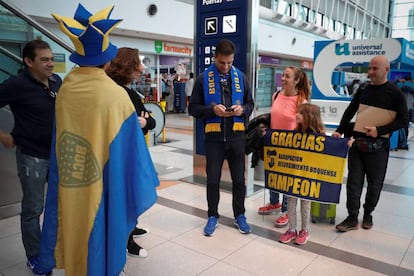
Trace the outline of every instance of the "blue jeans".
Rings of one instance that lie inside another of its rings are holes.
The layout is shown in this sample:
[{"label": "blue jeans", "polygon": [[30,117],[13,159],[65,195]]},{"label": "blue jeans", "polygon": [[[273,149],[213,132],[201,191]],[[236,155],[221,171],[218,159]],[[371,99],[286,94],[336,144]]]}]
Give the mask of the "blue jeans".
[{"label": "blue jeans", "polygon": [[16,147],[16,158],[18,175],[20,180],[23,194],[21,205],[21,227],[22,239],[25,250],[28,257],[38,256],[41,233],[39,221],[39,218],[43,211],[45,184],[47,181],[49,162],[47,159],[42,159],[23,154],[20,147]]},{"label": "blue jeans", "polygon": [[[279,203],[279,193],[274,191],[270,190],[270,204],[274,205],[275,204]],[[283,195],[282,205],[281,212],[287,212],[287,196],[285,195]]]}]

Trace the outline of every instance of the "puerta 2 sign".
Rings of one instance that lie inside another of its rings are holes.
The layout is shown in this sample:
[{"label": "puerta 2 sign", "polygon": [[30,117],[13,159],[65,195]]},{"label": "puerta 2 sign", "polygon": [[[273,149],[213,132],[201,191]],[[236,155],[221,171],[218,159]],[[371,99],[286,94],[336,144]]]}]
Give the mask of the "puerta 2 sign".
[{"label": "puerta 2 sign", "polygon": [[[403,69],[405,65],[412,70],[414,65],[413,52],[413,45],[403,39],[397,38],[390,38],[386,39],[343,40],[333,41],[315,41],[312,93],[312,102],[320,106],[322,118],[325,124],[329,127],[337,127],[341,118],[352,97],[343,92],[343,88],[348,89],[345,85],[347,81],[345,77],[350,75],[353,77],[358,74],[343,71],[345,70],[341,69],[346,67],[350,68],[358,66],[367,67],[371,58],[377,55],[384,55],[391,61],[391,71]],[[361,73],[360,78],[367,81],[367,73]],[[341,90],[334,90],[340,86]]]},{"label": "puerta 2 sign", "polygon": [[[249,50],[248,43],[250,43],[250,30],[247,22],[252,22],[247,18],[253,1],[249,0],[197,0],[196,13],[196,22],[195,26],[196,32],[195,46],[196,52],[196,65],[197,75],[201,73],[211,65],[214,61],[214,57],[215,45],[222,39],[230,39],[236,46],[236,51],[233,65],[245,73],[247,72],[247,54]],[[196,132],[195,153],[205,155],[203,129],[201,120],[197,120],[196,125]]]}]

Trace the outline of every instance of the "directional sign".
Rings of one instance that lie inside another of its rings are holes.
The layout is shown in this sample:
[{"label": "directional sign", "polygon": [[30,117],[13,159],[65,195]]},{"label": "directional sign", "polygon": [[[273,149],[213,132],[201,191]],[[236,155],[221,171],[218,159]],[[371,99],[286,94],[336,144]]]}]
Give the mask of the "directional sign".
[{"label": "directional sign", "polygon": [[205,18],[205,35],[212,35],[217,34],[217,26],[218,18],[216,17],[213,17],[209,18]]},{"label": "directional sign", "polygon": [[223,28],[222,32],[225,33],[234,33],[237,31],[236,28],[236,24],[237,16],[235,15],[229,15],[227,16],[223,16],[223,21],[222,28]]}]

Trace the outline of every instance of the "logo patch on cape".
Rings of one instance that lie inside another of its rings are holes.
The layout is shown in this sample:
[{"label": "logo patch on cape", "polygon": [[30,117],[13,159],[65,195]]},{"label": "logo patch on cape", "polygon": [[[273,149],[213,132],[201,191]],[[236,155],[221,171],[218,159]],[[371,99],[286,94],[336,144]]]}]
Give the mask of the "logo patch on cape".
[{"label": "logo patch on cape", "polygon": [[88,141],[81,137],[72,133],[65,131],[61,136],[58,142],[57,156],[59,169],[59,177],[61,186],[73,187],[77,187],[89,185],[95,182],[101,178],[101,170],[96,158]]}]

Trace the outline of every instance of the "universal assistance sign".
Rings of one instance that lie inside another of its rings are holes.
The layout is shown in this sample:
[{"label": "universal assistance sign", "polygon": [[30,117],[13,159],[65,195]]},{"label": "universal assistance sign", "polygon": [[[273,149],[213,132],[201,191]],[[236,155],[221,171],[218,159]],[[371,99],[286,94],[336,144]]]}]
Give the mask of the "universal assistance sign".
[{"label": "universal assistance sign", "polygon": [[[353,96],[345,93],[340,93],[340,89],[336,91],[335,87],[340,88],[345,88],[347,83],[346,76],[351,75],[350,68],[364,67],[367,68],[370,60],[375,56],[379,55],[383,55],[387,57],[391,64],[391,70],[414,70],[414,43],[401,38],[385,38],[381,39],[345,40],[331,41],[316,41],[314,49],[314,59],[312,89],[312,103],[318,105],[321,109],[321,115],[325,125],[332,127],[337,127],[344,112]],[[334,75],[338,77],[337,82],[334,86]],[[367,78],[366,73],[359,72],[365,78]]]},{"label": "universal assistance sign", "polygon": [[265,180],[265,187],[271,190],[300,198],[327,203],[339,203],[340,194],[347,154],[348,150],[347,139],[343,138],[337,138],[319,134],[295,132],[296,131],[272,130],[267,130],[264,142],[264,158]]}]

